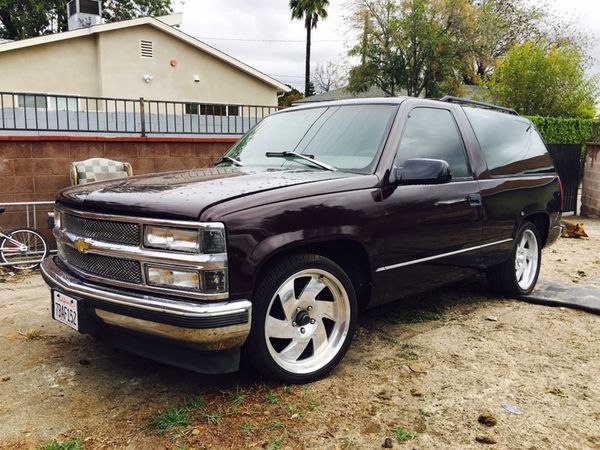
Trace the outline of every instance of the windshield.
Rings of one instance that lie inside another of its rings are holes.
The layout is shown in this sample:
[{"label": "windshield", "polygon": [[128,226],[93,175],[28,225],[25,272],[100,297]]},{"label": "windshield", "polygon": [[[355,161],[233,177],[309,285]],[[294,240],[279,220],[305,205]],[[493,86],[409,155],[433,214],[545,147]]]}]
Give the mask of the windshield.
[{"label": "windshield", "polygon": [[322,107],[286,111],[266,118],[247,134],[225,155],[235,159],[245,166],[261,166],[267,168],[308,167],[319,170],[319,167],[306,160],[288,155],[266,156],[266,152],[296,152],[332,166],[339,170],[368,173],[372,172],[397,107],[396,105],[346,105],[342,106]]}]

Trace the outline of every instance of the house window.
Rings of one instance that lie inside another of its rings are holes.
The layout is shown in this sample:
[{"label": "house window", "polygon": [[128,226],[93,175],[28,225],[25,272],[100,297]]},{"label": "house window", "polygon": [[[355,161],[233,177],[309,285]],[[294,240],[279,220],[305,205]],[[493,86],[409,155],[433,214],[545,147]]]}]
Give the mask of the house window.
[{"label": "house window", "polygon": [[17,95],[17,107],[24,108],[22,107],[29,108],[34,108],[45,109],[47,106],[47,100],[45,95]]},{"label": "house window", "polygon": [[200,105],[200,114],[205,115],[226,116],[227,114],[227,109],[226,105]]},{"label": "house window", "polygon": [[140,56],[143,58],[153,58],[153,41],[147,40],[140,40]]},{"label": "house window", "polygon": [[239,107],[236,105],[229,105],[228,108],[228,115],[231,116],[238,116],[239,114]]},{"label": "house window", "polygon": [[194,114],[194,115],[198,114],[199,108],[199,104],[197,103],[186,103],[185,106],[185,114]]},{"label": "house window", "polygon": [[64,110],[75,111],[79,110],[77,98],[56,96],[49,96],[47,99],[48,110],[66,111]]},{"label": "house window", "polygon": [[227,116],[235,116],[239,115],[239,106],[235,105],[207,105],[196,103],[185,103],[185,114],[190,114],[195,115],[199,114],[204,115]]}]

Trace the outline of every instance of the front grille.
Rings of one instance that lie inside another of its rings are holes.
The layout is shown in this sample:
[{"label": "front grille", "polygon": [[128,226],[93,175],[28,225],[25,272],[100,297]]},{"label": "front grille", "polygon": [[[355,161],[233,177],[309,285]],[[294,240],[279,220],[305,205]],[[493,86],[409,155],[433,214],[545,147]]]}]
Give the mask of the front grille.
[{"label": "front grille", "polygon": [[69,214],[65,214],[64,219],[64,226],[66,231],[79,236],[89,238],[106,242],[138,246],[140,242],[140,225],[135,223],[109,221],[85,218]]},{"label": "front grille", "polygon": [[67,245],[63,245],[61,251],[61,256],[71,265],[87,274],[109,279],[130,283],[141,284],[142,279],[140,262],[105,256],[87,253],[81,253],[75,249]]}]

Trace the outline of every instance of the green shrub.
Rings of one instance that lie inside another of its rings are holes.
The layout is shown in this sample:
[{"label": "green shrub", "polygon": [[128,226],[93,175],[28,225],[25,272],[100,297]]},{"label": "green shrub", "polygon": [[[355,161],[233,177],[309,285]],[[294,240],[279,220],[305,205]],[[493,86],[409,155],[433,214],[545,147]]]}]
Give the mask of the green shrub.
[{"label": "green shrub", "polygon": [[544,117],[536,116],[527,117],[532,121],[544,139],[547,144],[575,144],[588,142],[594,140],[598,141],[600,137],[600,121],[591,119],[567,118]]}]

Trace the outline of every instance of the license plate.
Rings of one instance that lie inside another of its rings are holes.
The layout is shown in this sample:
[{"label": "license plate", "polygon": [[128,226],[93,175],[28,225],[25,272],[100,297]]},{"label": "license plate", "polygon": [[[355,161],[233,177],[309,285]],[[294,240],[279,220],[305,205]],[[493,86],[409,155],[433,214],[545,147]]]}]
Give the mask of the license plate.
[{"label": "license plate", "polygon": [[53,318],[58,321],[76,330],[79,330],[78,315],[78,300],[56,291],[52,291],[52,298]]}]

